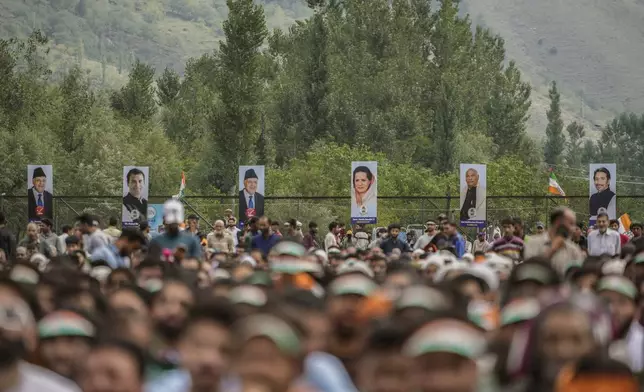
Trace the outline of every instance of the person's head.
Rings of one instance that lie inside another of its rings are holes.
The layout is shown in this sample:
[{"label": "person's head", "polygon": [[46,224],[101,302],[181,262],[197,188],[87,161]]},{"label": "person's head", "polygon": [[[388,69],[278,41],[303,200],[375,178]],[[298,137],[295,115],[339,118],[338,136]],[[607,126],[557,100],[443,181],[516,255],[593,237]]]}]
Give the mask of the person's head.
[{"label": "person's head", "polygon": [[294,232],[297,228],[298,227],[298,223],[295,219],[291,218],[285,225],[289,230],[290,232]]},{"label": "person's head", "polygon": [[0,311],[3,316],[0,320],[0,371],[15,365],[19,361],[23,359],[27,353],[36,348],[36,334],[34,316],[26,299],[23,295],[23,291],[17,283],[7,279],[0,280]]},{"label": "person's head", "polygon": [[371,333],[365,348],[358,359],[356,375],[356,385],[360,391],[379,392],[406,392],[412,390],[410,384],[412,373],[411,359],[402,354],[402,347],[409,334],[409,329],[394,320],[390,320],[378,326]]},{"label": "person's head", "polygon": [[141,248],[141,247],[145,242],[145,237],[138,229],[134,228],[125,228],[118,239],[115,243],[115,245],[118,250],[120,255],[124,257],[129,256],[135,251]]},{"label": "person's head", "polygon": [[331,232],[332,234],[336,234],[337,232],[338,227],[338,223],[334,221],[330,223],[329,222],[328,228],[330,233]]},{"label": "person's head", "polygon": [[175,342],[182,328],[195,301],[195,297],[192,289],[183,281],[174,279],[165,281],[162,288],[152,301],[151,314],[157,330],[161,336],[171,342]]},{"label": "person's head", "polygon": [[259,218],[257,225],[258,230],[261,231],[262,234],[266,236],[270,234],[271,227],[269,218],[265,216],[263,216]]},{"label": "person's head", "polygon": [[568,236],[573,233],[575,229],[576,223],[576,217],[574,212],[570,209],[566,207],[557,207],[551,212],[550,217],[550,228],[551,234],[555,234],[559,232],[566,232]]},{"label": "person's head", "polygon": [[49,219],[47,218],[45,218],[41,220],[40,225],[40,230],[42,234],[49,234],[52,230],[53,226],[53,222]]},{"label": "person's head", "polygon": [[153,280],[163,280],[165,274],[164,265],[161,261],[153,259],[144,259],[136,268],[136,284],[141,287],[145,287],[147,282]]},{"label": "person's head", "polygon": [[630,229],[632,233],[634,238],[638,238],[642,236],[642,227],[643,227],[641,223],[637,222],[638,223],[632,223]]},{"label": "person's head", "polygon": [[379,228],[377,231],[377,236],[378,238],[382,238],[387,235],[387,229],[385,228]]},{"label": "person's head", "polygon": [[394,223],[393,223],[388,226],[387,230],[390,238],[394,238],[395,239],[400,234],[401,228],[400,224]]},{"label": "person's head", "polygon": [[502,220],[501,225],[502,223],[503,235],[506,237],[510,237],[514,236],[514,224],[512,219],[510,218],[506,218]]},{"label": "person's head", "polygon": [[38,224],[32,222],[27,225],[27,236],[31,241],[35,241],[38,238],[40,231]]},{"label": "person's head", "polygon": [[607,213],[602,212],[597,215],[597,218],[596,225],[598,229],[601,233],[605,233],[609,226],[609,218]]},{"label": "person's head", "polygon": [[370,266],[374,274],[374,279],[380,283],[384,282],[387,272],[387,261],[385,257],[380,255],[376,255],[371,258],[370,262]]},{"label": "person's head", "polygon": [[454,222],[449,221],[444,224],[443,229],[444,234],[449,235],[447,236],[452,236],[457,234],[457,226],[455,222]]},{"label": "person's head", "polygon": [[82,234],[90,234],[94,232],[98,226],[98,220],[94,217],[88,214],[83,214],[78,217],[78,224],[79,222],[78,228]]},{"label": "person's head", "polygon": [[300,320],[305,331],[303,343],[305,353],[317,352],[322,352],[327,349],[331,326],[326,314],[325,304],[323,299],[318,297],[309,290],[305,289],[300,289],[292,288],[285,291],[282,299],[285,310],[295,318]]},{"label": "person's head", "polygon": [[70,255],[76,251],[81,250],[81,239],[73,235],[69,235],[65,240],[66,252],[69,256]]},{"label": "person's head", "polygon": [[565,367],[558,375],[556,384],[557,386],[556,392],[572,392],[581,391],[588,392],[609,391],[632,392],[640,391],[640,386],[638,381],[638,377],[635,377],[628,364],[620,360],[610,358],[609,356],[601,357],[593,355],[589,355],[582,358],[575,363]]},{"label": "person's head", "polygon": [[626,328],[629,328],[635,316],[640,295],[634,283],[625,277],[621,276],[607,276],[602,278],[598,281],[596,286],[598,295],[608,304],[613,320],[617,322],[618,330],[621,333],[625,332]]},{"label": "person's head", "polygon": [[191,382],[194,390],[206,390],[214,385],[218,385],[229,370],[231,363],[234,346],[232,342],[232,327],[236,320],[235,310],[228,300],[223,298],[217,298],[205,303],[197,305],[191,312],[180,334],[178,342],[178,349],[182,359],[182,367],[190,373]]},{"label": "person's head", "polygon": [[469,188],[476,187],[479,185],[479,175],[477,171],[473,168],[469,168],[466,172],[466,183]]},{"label": "person's head", "polygon": [[244,187],[247,192],[252,195],[253,194],[257,192],[258,186],[258,177],[254,169],[249,169],[245,172],[244,179]]},{"label": "person's head", "polygon": [[39,348],[40,355],[46,367],[62,376],[72,380],[77,378],[91,347],[91,343],[96,336],[96,325],[79,312],[68,310],[59,310],[49,314],[39,321],[38,326],[40,343]]},{"label": "person's head", "polygon": [[107,298],[108,308],[109,312],[117,322],[121,322],[124,328],[119,332],[122,337],[134,343],[140,347],[146,347],[149,343],[151,339],[152,323],[150,311],[150,302],[153,295],[144,289],[131,285],[124,285],[111,292]]},{"label": "person's head", "polygon": [[480,230],[477,234],[477,237],[479,241],[484,241],[485,239],[485,232],[481,231]]},{"label": "person's head", "polygon": [[316,222],[309,222],[308,228],[309,226],[309,231],[312,233],[317,234],[318,230],[318,226]]},{"label": "person's head", "polygon": [[146,220],[144,220],[139,222],[139,228],[141,232],[145,235],[149,234],[150,230],[150,226],[148,221]]},{"label": "person's head", "polygon": [[613,230],[618,231],[619,229],[619,221],[616,219],[611,219],[609,222],[609,227]]},{"label": "person's head", "polygon": [[514,235],[523,238],[524,234],[524,225],[522,219],[519,217],[513,217],[512,220],[514,227]]},{"label": "person's head", "polygon": [[436,229],[436,223],[433,221],[427,221],[425,225],[426,231],[426,232],[433,233]]},{"label": "person's head", "polygon": [[227,225],[230,229],[231,228],[236,226],[236,219],[233,217],[227,219]]},{"label": "person's head", "polygon": [[272,220],[270,223],[270,224],[272,231],[277,233],[280,232],[280,222],[276,220]]},{"label": "person's head", "polygon": [[533,332],[534,336],[535,364],[537,376],[546,383],[553,381],[559,372],[566,364],[573,363],[583,357],[597,352],[600,347],[593,331],[593,326],[590,315],[584,310],[569,303],[564,303],[551,306],[540,314],[536,321]]},{"label": "person's head", "polygon": [[259,218],[255,216],[249,219],[247,223],[247,228],[252,232],[254,232],[258,230],[257,226]]},{"label": "person's head", "polygon": [[213,225],[215,234],[219,235],[223,235],[225,227],[224,222],[223,220],[216,220]]},{"label": "person's head", "polygon": [[609,189],[610,185],[611,175],[609,169],[602,167],[595,170],[593,176],[595,188],[599,192]]},{"label": "person's head", "polygon": [[196,215],[192,214],[188,216],[188,226],[191,231],[195,231],[198,230],[199,223],[199,219]]},{"label": "person's head", "polygon": [[28,259],[28,252],[27,248],[23,246],[20,246],[16,248],[15,255],[16,261],[27,261]]},{"label": "person's head", "polygon": [[145,180],[145,176],[143,172],[139,169],[133,168],[126,175],[129,193],[136,198],[141,198],[141,194],[144,188]]},{"label": "person's head", "polygon": [[183,205],[180,201],[172,199],[165,202],[163,207],[164,215],[164,222],[166,230],[168,233],[176,235],[179,231],[179,225],[184,222],[184,209]]},{"label": "person's head", "polygon": [[238,350],[233,362],[234,371],[242,380],[259,383],[268,390],[275,391],[287,391],[291,385],[303,372],[304,348],[302,327],[289,318],[267,313],[259,313],[247,317],[241,320],[235,328]]},{"label": "person's head", "polygon": [[108,225],[112,227],[116,227],[118,224],[118,219],[116,217],[112,216],[113,217],[110,217],[108,221]]},{"label": "person's head", "polygon": [[364,166],[359,166],[354,169],[353,174],[353,182],[354,188],[356,192],[362,194],[368,191],[374,180],[374,176],[368,167]]},{"label": "person's head", "polygon": [[145,359],[143,352],[133,344],[118,340],[99,342],[91,350],[85,361],[85,368],[79,380],[78,384],[84,392],[110,392],[114,391],[125,392],[142,392],[144,383]]},{"label": "person's head", "polygon": [[42,193],[45,191],[47,179],[45,172],[42,168],[39,167],[34,170],[32,177],[32,182],[33,186],[37,193]]},{"label": "person's head", "polygon": [[520,298],[533,298],[537,297],[546,290],[553,290],[559,287],[560,281],[559,275],[548,259],[541,257],[532,257],[519,264],[513,268],[508,279],[508,285],[506,286],[507,294],[506,296],[508,300]]},{"label": "person's head", "polygon": [[536,232],[537,234],[541,234],[543,233],[545,229],[545,225],[541,222],[537,222],[536,227]]},{"label": "person's head", "polygon": [[485,337],[483,332],[467,321],[449,311],[445,311],[434,317],[411,335],[403,344],[402,353],[412,361],[410,381],[412,385],[408,390],[413,390],[421,392],[450,392],[475,391],[478,383],[477,361],[484,354],[486,343]]},{"label": "person's head", "polygon": [[329,286],[327,296],[327,312],[335,334],[344,339],[349,339],[354,338],[359,331],[361,326],[357,317],[359,308],[366,298],[368,297],[376,290],[377,286],[370,278],[360,273],[349,273],[335,278]]}]

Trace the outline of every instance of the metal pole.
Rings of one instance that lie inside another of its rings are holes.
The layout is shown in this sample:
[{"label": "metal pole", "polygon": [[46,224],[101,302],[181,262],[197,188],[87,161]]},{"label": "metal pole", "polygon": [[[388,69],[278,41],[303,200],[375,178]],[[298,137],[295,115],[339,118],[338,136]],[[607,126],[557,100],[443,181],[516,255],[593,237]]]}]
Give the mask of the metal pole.
[{"label": "metal pole", "polygon": [[179,200],[182,202],[191,210],[202,220],[206,222],[206,223],[210,228],[214,230],[214,226],[196,210],[188,201],[183,198]]},{"label": "metal pole", "polygon": [[66,206],[71,210],[73,211],[73,212],[77,217],[81,215],[70,205],[61,197],[60,197],[56,199],[59,200]]}]

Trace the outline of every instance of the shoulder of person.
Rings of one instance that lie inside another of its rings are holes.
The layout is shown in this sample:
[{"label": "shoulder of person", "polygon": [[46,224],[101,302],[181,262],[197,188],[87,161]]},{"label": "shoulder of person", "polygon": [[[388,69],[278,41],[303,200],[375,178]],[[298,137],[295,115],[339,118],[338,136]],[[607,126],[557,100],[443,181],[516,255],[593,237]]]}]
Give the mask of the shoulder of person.
[{"label": "shoulder of person", "polygon": [[24,362],[20,364],[20,371],[29,386],[26,390],[31,391],[39,390],[45,392],[80,392],[81,390],[75,383],[51,371],[41,367]]}]

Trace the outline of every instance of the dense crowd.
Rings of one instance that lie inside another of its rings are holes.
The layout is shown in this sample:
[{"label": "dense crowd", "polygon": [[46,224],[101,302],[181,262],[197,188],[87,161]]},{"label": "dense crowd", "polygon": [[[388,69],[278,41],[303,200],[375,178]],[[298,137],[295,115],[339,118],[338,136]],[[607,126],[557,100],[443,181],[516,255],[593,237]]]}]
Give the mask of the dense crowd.
[{"label": "dense crowd", "polygon": [[145,222],[134,228],[118,228],[115,218],[103,225],[97,217],[83,215],[57,235],[48,219],[28,224],[25,238],[17,241],[0,213],[0,391],[20,392],[71,391],[100,392],[444,392],[500,391],[547,392],[639,391],[638,375],[644,366],[644,243],[641,224],[633,223],[628,236],[619,233],[603,213],[589,232],[577,225],[575,212],[563,207],[552,210],[548,224],[536,223],[534,235],[526,235],[521,219],[504,219],[497,233],[479,232],[475,241],[466,241],[456,224],[443,215],[427,221],[424,235],[412,236],[395,223],[369,232],[365,226],[329,223],[327,233],[319,233],[315,222],[304,225],[293,218],[284,224],[257,216],[240,225],[229,210],[211,225],[185,214],[181,201],[171,199],[164,204],[164,229],[152,235]]}]

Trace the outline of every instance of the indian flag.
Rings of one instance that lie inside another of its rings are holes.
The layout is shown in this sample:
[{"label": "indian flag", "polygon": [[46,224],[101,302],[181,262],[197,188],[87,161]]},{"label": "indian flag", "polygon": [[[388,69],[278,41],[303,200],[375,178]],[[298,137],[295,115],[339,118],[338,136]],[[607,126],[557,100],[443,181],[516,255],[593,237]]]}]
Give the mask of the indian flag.
[{"label": "indian flag", "polygon": [[621,216],[620,216],[618,220],[619,224],[619,228],[618,231],[620,234],[624,234],[630,231],[631,221],[629,214],[626,213]]},{"label": "indian flag", "polygon": [[565,196],[565,192],[564,191],[558,183],[557,180],[555,173],[551,170],[549,177],[549,186],[548,190],[550,194]]},{"label": "indian flag", "polygon": [[180,199],[184,197],[184,192],[186,185],[186,180],[184,172],[182,170],[181,175],[181,182],[179,192],[178,194],[173,196],[173,198],[178,199]]}]

